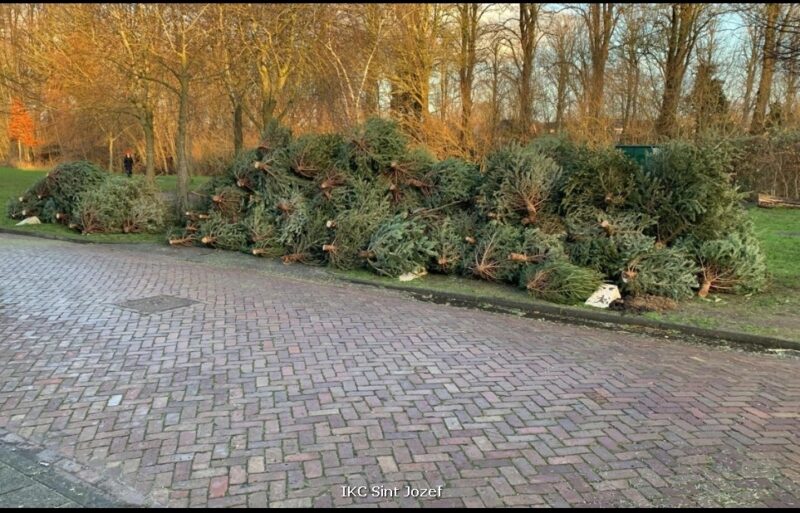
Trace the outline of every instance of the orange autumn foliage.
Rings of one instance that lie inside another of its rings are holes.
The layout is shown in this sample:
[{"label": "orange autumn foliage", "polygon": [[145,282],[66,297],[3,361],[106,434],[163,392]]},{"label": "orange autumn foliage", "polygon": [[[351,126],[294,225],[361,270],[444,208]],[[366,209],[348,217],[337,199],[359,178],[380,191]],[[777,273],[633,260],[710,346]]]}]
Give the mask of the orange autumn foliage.
[{"label": "orange autumn foliage", "polygon": [[28,147],[35,147],[38,143],[35,136],[35,127],[33,119],[25,107],[21,99],[13,97],[12,102],[8,128],[8,135],[10,140],[17,141]]}]

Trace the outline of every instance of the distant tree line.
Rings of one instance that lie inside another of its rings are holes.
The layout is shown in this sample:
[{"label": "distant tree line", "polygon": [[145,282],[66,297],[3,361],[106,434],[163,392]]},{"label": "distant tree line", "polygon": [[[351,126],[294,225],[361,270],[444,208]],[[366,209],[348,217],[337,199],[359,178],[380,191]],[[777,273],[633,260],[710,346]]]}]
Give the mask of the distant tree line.
[{"label": "distant tree line", "polygon": [[671,138],[756,135],[797,126],[800,46],[800,4],[518,4],[0,4],[0,124],[0,161],[45,161],[82,157],[119,169],[123,150],[133,149],[146,176],[174,169],[181,197],[186,198],[189,174],[210,168],[244,147],[253,146],[269,123],[282,122],[297,133],[344,130],[373,115],[396,118],[411,136],[440,155],[480,156],[508,139],[526,139],[546,133],[561,133],[592,143],[649,143]]}]

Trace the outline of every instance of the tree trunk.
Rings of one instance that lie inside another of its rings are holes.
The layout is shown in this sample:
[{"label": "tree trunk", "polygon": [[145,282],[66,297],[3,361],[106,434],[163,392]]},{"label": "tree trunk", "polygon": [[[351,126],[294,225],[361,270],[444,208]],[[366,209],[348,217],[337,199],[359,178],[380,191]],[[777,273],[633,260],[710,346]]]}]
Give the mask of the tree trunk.
[{"label": "tree trunk", "polygon": [[591,65],[586,104],[588,109],[591,133],[596,136],[603,125],[605,71],[611,40],[616,23],[614,15],[614,4],[610,3],[590,4],[586,19],[590,47]]},{"label": "tree trunk", "polygon": [[[557,82],[556,109],[555,124],[556,122],[556,131],[561,132],[563,128],[564,119],[564,115],[566,107],[567,91],[567,74],[560,70],[558,73]],[[559,63],[559,68],[562,66]]]},{"label": "tree trunk", "polygon": [[237,99],[233,104],[233,137],[234,153],[237,154],[242,150],[243,146],[243,107],[241,101]]},{"label": "tree trunk", "polygon": [[461,116],[461,143],[464,150],[470,150],[472,146],[471,118],[473,103],[472,95],[474,71],[476,60],[476,45],[480,6],[476,4],[459,4],[459,19],[461,35],[461,40],[459,74],[459,82],[462,111]]},{"label": "tree trunk", "polygon": [[765,122],[767,106],[769,102],[775,66],[775,57],[777,38],[777,29],[776,25],[780,9],[780,4],[771,3],[765,5],[766,15],[766,24],[764,28],[764,41],[762,59],[761,74],[757,91],[751,124],[750,132],[755,134],[763,132]]},{"label": "tree trunk", "polygon": [[447,62],[443,59],[440,65],[440,102],[439,109],[440,119],[445,122],[449,109],[449,72],[447,68]]},{"label": "tree trunk", "polygon": [[270,124],[274,117],[274,113],[277,103],[273,97],[269,96],[262,96],[261,109],[262,131],[265,131]]},{"label": "tree trunk", "polygon": [[537,38],[536,32],[538,23],[539,4],[520,3],[520,12],[519,25],[520,33],[521,57],[519,94],[518,127],[519,132],[525,134],[530,132],[533,121],[533,108],[532,77]]},{"label": "tree trunk", "polygon": [[146,174],[146,178],[149,183],[154,184],[155,182],[155,132],[153,124],[153,113],[149,110],[145,112],[142,125],[145,138],[145,152]]},{"label": "tree trunk", "polygon": [[[367,116],[377,115],[379,112],[379,84],[377,80],[373,79],[368,79],[365,89],[365,96],[363,104],[363,113]],[[358,115],[362,113],[357,113]]]},{"label": "tree trunk", "polygon": [[176,148],[177,172],[177,197],[176,206],[180,214],[187,211],[188,201],[189,168],[188,157],[186,148],[188,113],[189,87],[188,78],[183,77],[180,81],[179,110],[175,144]]},{"label": "tree trunk", "polygon": [[670,137],[674,137],[677,127],[677,108],[681,93],[681,88],[683,80],[683,73],[677,70],[671,69],[667,76],[664,85],[664,90],[660,112],[656,124],[656,130],[659,135]]},{"label": "tree trunk", "polygon": [[682,91],[682,85],[686,70],[698,36],[698,21],[701,13],[707,6],[703,4],[672,4],[670,14],[670,21],[668,31],[668,47],[666,61],[664,65],[664,90],[659,115],[656,122],[656,133],[663,137],[675,137],[677,129],[677,111]]},{"label": "tree trunk", "polygon": [[114,173],[114,138],[111,136],[109,136],[108,141],[108,168],[109,172]]},{"label": "tree trunk", "polygon": [[751,41],[750,56],[747,61],[745,83],[745,91],[743,100],[741,126],[744,131],[748,124],[748,119],[750,114],[752,97],[757,67],[758,39],[756,34],[751,33]]}]

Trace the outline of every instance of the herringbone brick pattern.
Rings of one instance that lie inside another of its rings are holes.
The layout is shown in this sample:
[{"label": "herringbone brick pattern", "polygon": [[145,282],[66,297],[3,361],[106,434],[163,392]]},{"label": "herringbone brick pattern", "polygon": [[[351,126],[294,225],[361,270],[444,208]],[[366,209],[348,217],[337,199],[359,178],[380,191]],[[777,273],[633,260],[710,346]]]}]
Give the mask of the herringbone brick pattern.
[{"label": "herringbone brick pattern", "polygon": [[[337,284],[313,283],[109,247],[86,246],[0,235],[0,427],[117,477],[159,503],[172,506],[330,506],[371,503],[427,506],[596,505],[790,506],[800,503],[800,360],[720,349],[417,302],[391,292]],[[189,307],[144,315],[118,307],[115,302],[167,294],[199,302]],[[345,497],[343,485],[401,487],[400,497]],[[442,489],[441,498],[401,497],[404,485]]]}]

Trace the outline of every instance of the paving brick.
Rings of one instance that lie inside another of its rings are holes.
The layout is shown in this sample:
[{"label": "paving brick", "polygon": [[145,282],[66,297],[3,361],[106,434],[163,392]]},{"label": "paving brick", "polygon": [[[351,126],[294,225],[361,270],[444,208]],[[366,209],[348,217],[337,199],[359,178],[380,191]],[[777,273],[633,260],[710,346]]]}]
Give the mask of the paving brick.
[{"label": "paving brick", "polygon": [[[225,265],[202,263],[192,249],[161,247],[138,251],[122,247],[71,244],[0,235],[0,277],[5,276],[0,324],[0,426],[21,439],[36,437],[57,451],[99,470],[87,480],[112,473],[137,490],[177,507],[289,507],[385,505],[477,507],[594,505],[609,506],[705,506],[733,496],[739,506],[792,506],[800,499],[800,376],[797,359],[723,349],[413,301],[399,293],[317,280],[312,269],[221,253]],[[343,498],[340,486],[387,484],[386,480],[423,487],[445,486],[442,498]],[[143,315],[113,305],[127,300],[166,295],[194,301],[190,306]]]}]

